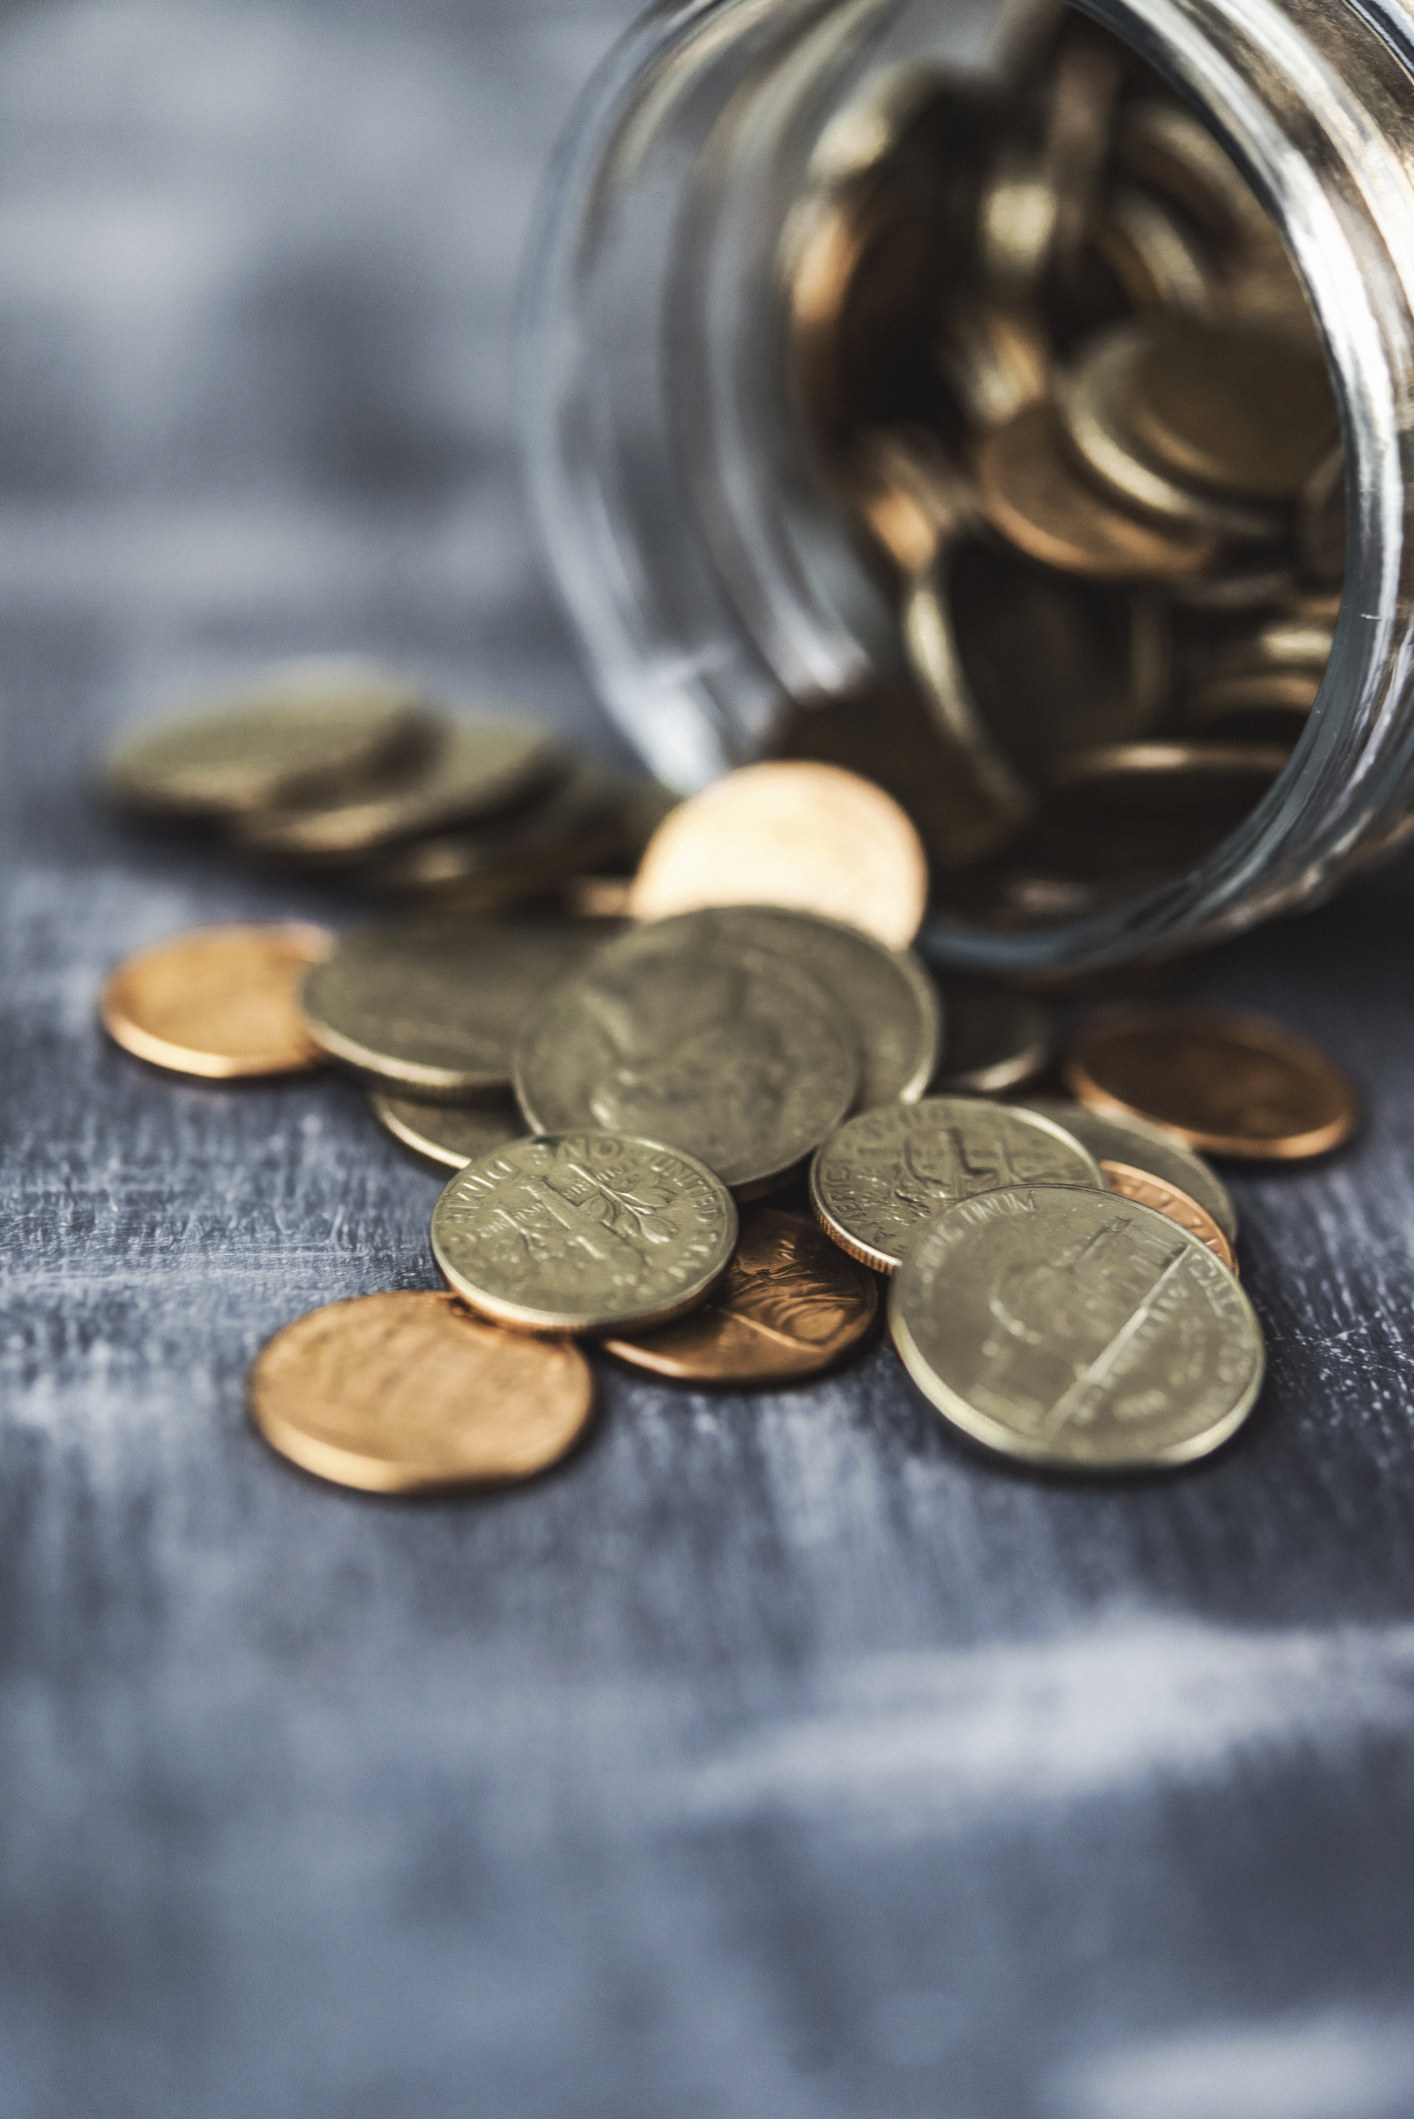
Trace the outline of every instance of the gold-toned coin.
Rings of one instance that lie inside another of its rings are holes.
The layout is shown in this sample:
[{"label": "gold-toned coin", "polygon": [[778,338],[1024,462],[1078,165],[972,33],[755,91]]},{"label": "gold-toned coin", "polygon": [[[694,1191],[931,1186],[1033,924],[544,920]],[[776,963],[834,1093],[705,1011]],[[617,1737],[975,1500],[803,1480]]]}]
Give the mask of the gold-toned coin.
[{"label": "gold-toned coin", "polygon": [[912,1106],[888,1106],[853,1119],[824,1143],[811,1165],[810,1200],[823,1229],[851,1256],[883,1273],[894,1271],[922,1225],[957,1200],[990,1190],[1022,1184],[1101,1186],[1103,1181],[1097,1161],[1068,1131],[1029,1111],[962,1097],[934,1097]]},{"label": "gold-toned coin", "polygon": [[869,429],[860,435],[845,464],[842,481],[847,499],[896,566],[908,577],[920,572],[978,520],[973,488],[930,429],[903,424],[888,428]]},{"label": "gold-toned coin", "polygon": [[1282,744],[1185,739],[1100,747],[1057,762],[1052,791],[1034,823],[1029,848],[1037,860],[1092,880],[1127,877],[1144,887],[1191,868],[1239,828],[1284,771],[1291,755]]},{"label": "gold-toned coin", "polygon": [[1133,309],[1142,314],[1157,310],[1206,315],[1213,312],[1217,300],[1215,263],[1194,231],[1185,226],[1160,198],[1137,186],[1120,184],[1111,192],[1095,234],[1096,250],[1120,284]]},{"label": "gold-toned coin", "polygon": [[1339,438],[1338,417],[1328,371],[1318,349],[1281,335],[1187,318],[1172,317],[1152,322],[1130,373],[1122,411],[1127,426],[1148,456],[1180,479],[1189,479],[1220,494],[1277,502],[1295,501]]},{"label": "gold-toned coin", "polygon": [[441,1292],[388,1292],[323,1306],[281,1330],[261,1349],[249,1376],[249,1407],[254,1423],[270,1445],[304,1470],[341,1485],[378,1493],[410,1493],[472,1483],[503,1482],[530,1477],[560,1460],[583,1435],[593,1408],[593,1379],[585,1358],[574,1345],[500,1331],[470,1316],[457,1300]]},{"label": "gold-toned coin", "polygon": [[527,800],[559,774],[562,757],[548,733],[526,721],[451,721],[438,744],[369,787],[333,804],[283,807],[259,811],[240,820],[233,831],[237,843],[251,851],[311,861],[343,861],[374,852],[403,838],[487,817]]},{"label": "gold-toned coin", "polygon": [[602,927],[561,918],[527,919],[495,923],[470,917],[428,917],[350,930],[304,983],[303,1004],[309,1035],[325,1053],[379,1087],[427,1100],[457,1102],[509,1086],[514,1045],[524,1018],[545,988],[587,959],[604,940]]},{"label": "gold-toned coin", "polygon": [[609,1338],[604,1348],[632,1365],[675,1380],[728,1387],[758,1386],[802,1380],[836,1366],[868,1338],[878,1314],[878,1288],[872,1274],[848,1257],[814,1225],[794,1215],[756,1207],[745,1216],[732,1264],[700,1307],[668,1328],[635,1339]]},{"label": "gold-toned coin", "polygon": [[935,1218],[913,1243],[889,1291],[889,1323],[896,1346],[914,1381],[945,1418],[977,1443],[1012,1458],[1077,1472],[1118,1472],[1179,1466],[1210,1453],[1235,1432],[1256,1400],[1265,1367],[1261,1328],[1236,1278],[1194,1235],[1152,1209],[1105,1190],[1018,1187],[966,1199]]},{"label": "gold-toned coin", "polygon": [[1190,1197],[1208,1214],[1231,1246],[1238,1238],[1238,1220],[1229,1193],[1209,1164],[1173,1134],[1134,1115],[1121,1117],[1058,1099],[1032,1099],[1026,1105],[1073,1134],[1104,1168],[1111,1162],[1143,1171]]},{"label": "gold-toned coin", "polygon": [[701,1162],[670,1147],[618,1133],[587,1129],[512,1142],[470,1164],[451,1179],[432,1210],[431,1239],[436,1262],[453,1289],[475,1309],[501,1323],[529,1332],[599,1334],[630,1331],[672,1321],[702,1301],[727,1268],[739,1233],[736,1209],[728,1189]]},{"label": "gold-toned coin", "polygon": [[1061,383],[1058,400],[1068,439],[1089,472],[1121,502],[1199,535],[1213,536],[1230,543],[1271,543],[1280,537],[1284,524],[1279,510],[1244,505],[1207,492],[1170,475],[1144,453],[1126,417],[1134,400],[1136,377],[1156,334],[1165,331],[1167,318],[1150,325],[1124,324],[1092,338]]},{"label": "gold-toned coin", "polygon": [[1052,404],[1029,405],[1004,426],[982,437],[976,460],[979,495],[985,511],[995,527],[1017,547],[1042,563],[1098,579],[1163,580],[1201,573],[1216,559],[1219,547],[1212,537],[1149,521],[1126,512],[1085,476],[1071,457],[1059,416]]},{"label": "gold-toned coin", "polygon": [[1193,1234],[1234,1274],[1238,1270],[1234,1254],[1228,1240],[1211,1215],[1186,1192],[1149,1172],[1117,1161],[1103,1161],[1101,1165],[1107,1188],[1117,1195],[1153,1208]]},{"label": "gold-toned coin", "polygon": [[1063,1067],[1067,1086],[1076,1099],[1097,1110],[1144,1117],[1174,1132],[1199,1151],[1242,1159],[1297,1160],[1325,1153],[1346,1141],[1358,1126],[1359,1104],[1347,1078],[1318,1048],[1272,1019],[1242,1011],[1179,1006],[1124,1011],[1097,1020],[1074,1039]]},{"label": "gold-toned coin", "polygon": [[1129,55],[1119,40],[1100,26],[1068,10],[1047,74],[1049,91],[1044,138],[1044,159],[1056,200],[1053,252],[1062,273],[1074,268],[1095,218],[1098,192],[1110,152],[1116,101]]},{"label": "gold-toned coin", "polygon": [[1029,305],[1005,302],[989,295],[961,294],[950,306],[942,334],[935,344],[934,359],[971,427],[982,431],[1004,424],[1025,406],[1046,397],[1050,381],[1050,351],[1041,318]]},{"label": "gold-toned coin", "polygon": [[1237,566],[1219,565],[1212,574],[1166,583],[1164,593],[1168,601],[1180,610],[1220,613],[1242,613],[1277,607],[1288,601],[1296,586],[1290,558],[1284,554],[1277,557],[1264,555]]},{"label": "gold-toned coin", "polygon": [[949,973],[943,981],[946,1034],[943,1064],[936,1078],[936,1089],[957,1095],[999,1095],[1036,1079],[1048,1067],[1055,1045],[1054,1019],[1050,1010],[1029,996]]},{"label": "gold-toned coin", "polygon": [[311,966],[320,963],[333,948],[335,937],[323,928],[301,923],[217,926],[186,931],[128,957],[108,977],[99,1003],[103,1027],[117,1044],[145,1061],[173,1072],[210,1079],[234,1079],[304,1072],[323,1063],[323,1055],[308,1034],[299,1003],[300,985]]},{"label": "gold-toned coin", "polygon": [[526,1129],[518,1109],[509,1095],[482,1103],[459,1105],[432,1103],[372,1093],[369,1102],[377,1120],[391,1136],[425,1160],[445,1169],[458,1169],[511,1140],[523,1137]]},{"label": "gold-toned coin", "polygon": [[1322,670],[1274,669],[1210,677],[1197,687],[1184,706],[1184,721],[1193,729],[1205,735],[1248,744],[1276,743],[1289,745],[1299,738],[1318,696],[1323,679]]},{"label": "gold-toned coin", "polygon": [[858,1048],[848,1019],[819,982],[776,953],[723,940],[708,942],[693,923],[672,920],[627,933],[543,996],[526,1018],[515,1052],[515,1092],[533,1130],[559,1134],[592,1124],[667,1142],[699,1158],[730,1187],[753,1193],[787,1176],[839,1122],[854,1100],[860,1073]]},{"label": "gold-toned coin", "polygon": [[777,907],[733,907],[711,908],[658,924],[662,936],[678,935],[684,950],[765,950],[788,960],[824,988],[854,1032],[861,1063],[856,1105],[860,1110],[896,1100],[911,1102],[922,1096],[934,1074],[943,1034],[942,1013],[933,981],[912,951],[891,951],[855,926]]},{"label": "gold-toned coin", "polygon": [[901,807],[871,781],[826,764],[771,761],[733,771],[681,804],[664,820],[648,844],[634,885],[633,912],[643,921],[719,903],[775,904],[849,921],[895,949],[910,943],[922,920],[928,889],[927,860],[917,833]]},{"label": "gold-toned coin", "polygon": [[391,851],[370,865],[363,878],[371,891],[416,898],[470,912],[488,912],[550,891],[575,872],[601,863],[636,862],[653,830],[675,802],[655,781],[604,773],[596,767],[580,764],[532,806],[513,815],[459,831],[435,834]]},{"label": "gold-toned coin", "polygon": [[312,658],[273,667],[242,689],[214,700],[200,715],[141,729],[120,740],[107,759],[103,777],[109,795],[130,809],[172,815],[233,815],[289,801],[316,799],[367,774],[385,771],[434,743],[441,723],[428,709],[421,688],[394,674],[353,659]]}]

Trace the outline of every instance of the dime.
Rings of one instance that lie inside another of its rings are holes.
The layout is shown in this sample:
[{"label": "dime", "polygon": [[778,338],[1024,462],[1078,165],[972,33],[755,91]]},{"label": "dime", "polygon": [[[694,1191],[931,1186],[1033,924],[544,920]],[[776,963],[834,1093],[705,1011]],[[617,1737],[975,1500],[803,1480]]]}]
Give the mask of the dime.
[{"label": "dime", "polygon": [[1209,494],[1166,473],[1143,453],[1128,420],[1138,374],[1156,335],[1166,328],[1162,321],[1147,327],[1143,324],[1121,325],[1092,339],[1060,387],[1059,402],[1067,436],[1084,464],[1120,501],[1200,535],[1210,535],[1232,542],[1270,543],[1280,536],[1283,525],[1279,510],[1257,508]]},{"label": "dime", "polygon": [[690,954],[695,948],[764,949],[789,960],[824,989],[853,1028],[862,1065],[855,1103],[862,1110],[898,1099],[910,1103],[923,1095],[935,1071],[942,1034],[942,1016],[935,986],[912,951],[892,951],[850,924],[776,907],[722,907],[684,915],[658,925],[662,936],[676,935]]},{"label": "dime", "polygon": [[494,924],[469,917],[427,918],[351,930],[305,983],[303,1002],[309,1033],[324,1052],[378,1086],[432,1100],[460,1101],[510,1084],[513,1046],[523,1019],[540,992],[588,957],[603,941],[603,928],[562,919],[526,920]]},{"label": "dime", "polygon": [[1114,1160],[1105,1160],[1101,1166],[1107,1188],[1117,1195],[1153,1208],[1189,1231],[1236,1274],[1237,1268],[1232,1247],[1212,1216],[1186,1192],[1147,1171]]},{"label": "dime", "polygon": [[578,766],[530,808],[462,830],[435,834],[389,851],[366,870],[363,879],[372,891],[419,897],[470,911],[490,910],[547,891],[578,870],[599,862],[635,861],[672,801],[656,783],[604,773],[593,766]]},{"label": "dime", "polygon": [[876,1280],[806,1220],[767,1208],[756,1208],[743,1220],[735,1258],[700,1308],[667,1329],[632,1340],[615,1337],[605,1341],[605,1350],[635,1366],[676,1380],[729,1386],[758,1386],[801,1379],[836,1365],[870,1335],[878,1312]]},{"label": "dime", "polygon": [[943,986],[947,1032],[944,1063],[935,1083],[938,1090],[961,1094],[997,1095],[1036,1079],[1048,1066],[1056,1042],[1052,1012],[1031,997],[948,973]]},{"label": "dime", "polygon": [[1238,1281],[1197,1238],[1153,1209],[1105,1191],[1018,1187],[964,1200],[935,1219],[914,1242],[889,1292],[889,1322],[896,1346],[913,1379],[942,1415],[975,1441],[1008,1456],[1073,1471],[1119,1471],[1178,1466],[1212,1452],[1237,1429],[1256,1399],[1265,1366],[1261,1330]]},{"label": "dime", "polygon": [[810,1153],[851,1107],[859,1079],[859,1055],[849,1022],[819,983],[784,958],[767,950],[704,942],[694,925],[672,921],[626,934],[545,995],[526,1018],[515,1056],[515,1092],[533,1129],[554,1134],[593,1124],[668,1142],[698,1157],[734,1189],[761,1188],[784,1176]]},{"label": "dime", "polygon": [[735,1206],[723,1183],[695,1158],[660,1144],[606,1131],[584,1130],[512,1142],[470,1164],[449,1181],[432,1211],[431,1238],[435,1260],[452,1288],[474,1308],[502,1323],[531,1332],[603,1334],[667,1323],[699,1303],[727,1269],[739,1228]]},{"label": "dime", "polygon": [[1174,316],[1152,325],[1130,373],[1123,414],[1139,445],[1178,478],[1187,478],[1223,494],[1279,502],[1295,501],[1338,439],[1338,418],[1328,373],[1318,348],[1279,335]]},{"label": "dime", "polygon": [[1060,1099],[1029,1099],[1026,1106],[1072,1133],[1104,1168],[1109,1161],[1138,1169],[1190,1196],[1211,1218],[1231,1245],[1238,1236],[1237,1216],[1229,1194],[1209,1164],[1172,1134],[1136,1116],[1119,1117]]},{"label": "dime", "polygon": [[404,1099],[373,1093],[369,1102],[377,1120],[391,1136],[420,1156],[444,1168],[457,1169],[513,1139],[523,1137],[525,1128],[518,1109],[509,1096],[479,1104],[451,1105]]},{"label": "dime", "polygon": [[560,772],[560,753],[548,734],[527,721],[451,722],[439,744],[422,756],[415,756],[375,785],[332,805],[291,806],[259,811],[239,821],[234,832],[237,843],[252,851],[312,860],[345,860],[377,850],[407,836],[487,816],[527,800]]},{"label": "dime", "polygon": [[1082,474],[1071,460],[1057,411],[1050,403],[1027,406],[1007,424],[982,437],[975,463],[982,505],[995,527],[1020,549],[1041,562],[1099,579],[1168,579],[1203,572],[1218,555],[1214,538],[1173,525],[1161,526],[1127,513]]},{"label": "dime", "polygon": [[735,770],[684,802],[665,819],[648,844],[634,885],[633,912],[643,921],[719,903],[775,904],[846,920],[895,948],[909,943],[919,927],[927,901],[928,864],[916,831],[899,805],[869,780],[826,764],[773,761]]},{"label": "dime", "polygon": [[414,1492],[473,1482],[499,1482],[526,1478],[560,1460],[582,1435],[593,1408],[593,1381],[586,1359],[573,1345],[502,1332],[471,1317],[455,1298],[438,1292],[389,1292],[329,1304],[287,1326],[265,1345],[252,1367],[249,1383],[250,1416],[269,1444],[303,1469],[341,1485],[382,1493]]},{"label": "dime", "polygon": [[301,1072],[322,1064],[323,1056],[307,1032],[299,1004],[300,981],[334,946],[334,936],[318,926],[289,923],[274,925],[226,925],[188,931],[126,958],[107,979],[99,1005],[103,1026],[116,1043],[143,1060],[172,1071],[206,1078],[227,1079]]},{"label": "dime", "polygon": [[1213,1008],[1173,1007],[1127,1011],[1099,1019],[1076,1037],[1064,1062],[1066,1085],[1078,1100],[1102,1112],[1147,1117],[1208,1153],[1257,1160],[1295,1160],[1322,1154],[1347,1141],[1358,1125],[1358,1103],[1348,1080],[1321,1051],[1282,1025],[1259,1015]]},{"label": "dime", "polygon": [[850,1255],[879,1271],[893,1272],[923,1224],[959,1198],[1020,1184],[1099,1186],[1104,1182],[1096,1159],[1060,1126],[1027,1111],[962,1097],[935,1097],[913,1106],[891,1105],[855,1118],[827,1140],[815,1156],[810,1175],[811,1204],[824,1229]]},{"label": "dime", "polygon": [[175,815],[229,815],[291,801],[314,799],[360,776],[381,771],[433,744],[441,724],[427,708],[421,690],[397,675],[356,660],[313,658],[274,667],[244,689],[216,700],[200,716],[140,730],[122,740],[109,755],[103,775],[108,793],[127,808]]}]

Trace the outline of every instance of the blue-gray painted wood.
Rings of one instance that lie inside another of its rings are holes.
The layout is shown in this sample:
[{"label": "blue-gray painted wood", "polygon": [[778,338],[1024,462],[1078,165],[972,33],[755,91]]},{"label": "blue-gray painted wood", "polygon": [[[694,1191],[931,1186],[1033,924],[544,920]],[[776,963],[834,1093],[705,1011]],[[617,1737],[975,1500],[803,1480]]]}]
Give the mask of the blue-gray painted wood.
[{"label": "blue-gray painted wood", "polygon": [[511,434],[513,274],[536,176],[573,93],[624,10],[569,0],[245,7],[232,0],[57,1],[8,14],[0,39],[0,615],[4,1322],[0,1332],[0,2109],[8,2119],[1230,2119],[1393,2119],[1414,2107],[1414,1360],[1409,1293],[1414,1232],[1414,874],[1406,868],[1204,964],[1191,989],[1273,1009],[1330,1043],[1360,1079],[1372,1117],[1359,1147],[1321,1169],[1238,1181],[1246,1276],[1271,1338],[1271,1387],[1237,1446],[1186,1476],[1110,1488],[1052,1484],[967,1455],[918,1402],[884,1347],[840,1379],[764,1398],[686,1396],[603,1367],[600,1427],[557,1475],[505,1496],[397,1506],[324,1488],[266,1452],[242,1414],[244,1367],[271,1330],[323,1300],[433,1281],[425,1225],[435,1190],[336,1080],[236,1091],[177,1085],[105,1048],[92,1019],[100,977],[123,951],[190,921],[321,908],[193,846],[125,833],[86,798],[84,772],[109,733],[158,701],[290,650],[361,648],[406,661],[460,696],[506,695],[610,750],[543,582],[517,495]]}]

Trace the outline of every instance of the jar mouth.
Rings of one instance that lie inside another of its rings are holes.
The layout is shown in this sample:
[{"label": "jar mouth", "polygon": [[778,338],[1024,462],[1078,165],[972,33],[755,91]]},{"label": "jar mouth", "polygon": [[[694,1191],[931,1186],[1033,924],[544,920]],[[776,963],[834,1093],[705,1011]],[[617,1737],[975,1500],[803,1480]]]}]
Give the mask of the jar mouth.
[{"label": "jar mouth", "polygon": [[[661,776],[684,789],[781,746],[783,718],[798,720],[787,755],[824,755],[892,784],[873,756],[808,749],[828,710],[868,696],[866,735],[879,720],[879,680],[917,671],[916,653],[968,656],[926,610],[904,609],[907,570],[872,561],[799,372],[796,309],[818,295],[839,263],[826,244],[801,297],[802,202],[849,182],[898,132],[897,92],[921,59],[955,83],[958,136],[980,156],[990,147],[999,43],[995,14],[922,0],[781,0],[764,11],[745,0],[695,0],[644,19],[595,83],[542,222],[528,406],[531,468],[543,533],[608,705]],[[1304,694],[1302,732],[1229,829],[1156,879],[1106,881],[1075,906],[1034,893],[1010,925],[968,909],[941,864],[945,898],[921,937],[928,954],[961,968],[1030,977],[1193,948],[1318,895],[1400,833],[1414,769],[1404,698],[1410,643],[1402,377],[1414,371],[1414,233],[1404,227],[1408,183],[1399,159],[1410,56],[1346,0],[1318,12],[1297,0],[1084,0],[1063,15],[1116,38],[1175,105],[1196,112],[1249,191],[1309,306],[1343,453],[1344,593],[1327,597],[1328,661]],[[1209,490],[1212,535],[1257,565],[1262,504]],[[975,748],[969,763],[1003,810],[1032,762],[1002,740]],[[1137,733],[1152,750],[1176,734],[1162,721]],[[1113,739],[1101,714],[1088,740],[1095,753]]]}]

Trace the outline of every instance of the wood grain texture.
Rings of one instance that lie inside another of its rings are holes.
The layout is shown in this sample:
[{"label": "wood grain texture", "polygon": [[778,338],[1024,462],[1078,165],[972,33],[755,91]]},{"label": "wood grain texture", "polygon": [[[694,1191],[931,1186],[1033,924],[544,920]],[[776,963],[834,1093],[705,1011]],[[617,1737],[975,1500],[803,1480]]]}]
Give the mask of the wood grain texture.
[{"label": "wood grain texture", "polygon": [[600,1364],[604,1414],[585,1449],[545,1481],[500,1496],[405,1504],[328,1490],[272,1456],[245,1421],[242,1376],[266,1336],[318,1302],[434,1281],[425,1230],[438,1183],[378,1131],[357,1088],[330,1078],[230,1090],[166,1081],[102,1042],[93,1002],[114,959],[186,922],[330,913],[189,843],[125,833],[85,798],[94,749],[151,703],[280,653],[336,647],[399,658],[455,693],[521,699],[609,751],[537,569],[513,485],[511,286],[533,182],[570,97],[623,11],[565,0],[266,7],[54,4],[8,13],[0,38],[0,822],[3,826],[0,1429],[0,2104],[9,2119],[1330,2119],[1389,2119],[1414,2107],[1414,1354],[1409,1293],[1414,1232],[1414,872],[1407,867],[1203,964],[1191,991],[1277,1012],[1333,1048],[1369,1099],[1367,1132],[1330,1166],[1236,1180],[1246,1282],[1270,1335],[1271,1384],[1237,1445],[1187,1475],[1114,1487],[1057,1484],[966,1455],[908,1388],[885,1347],[842,1376],[764,1397],[696,1396]]}]

